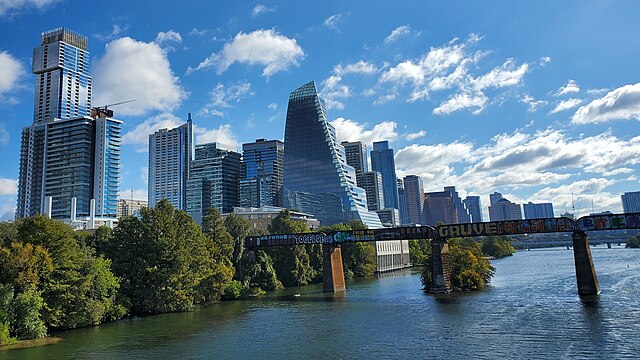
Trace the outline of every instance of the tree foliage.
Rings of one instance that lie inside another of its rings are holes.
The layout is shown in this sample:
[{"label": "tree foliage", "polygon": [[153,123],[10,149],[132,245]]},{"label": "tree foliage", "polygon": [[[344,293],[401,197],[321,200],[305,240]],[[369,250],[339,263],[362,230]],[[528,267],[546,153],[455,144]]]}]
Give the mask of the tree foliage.
[{"label": "tree foliage", "polygon": [[511,244],[508,238],[500,236],[492,236],[485,239],[482,243],[481,249],[483,254],[486,256],[490,256],[496,258],[501,258],[511,256],[515,253],[515,249]]},{"label": "tree foliage", "polygon": [[640,235],[638,235],[628,239],[626,244],[626,248],[640,248]]},{"label": "tree foliage", "polygon": [[430,241],[426,240],[409,240],[409,251],[411,263],[414,265],[425,265],[428,261],[431,256],[431,245]]}]

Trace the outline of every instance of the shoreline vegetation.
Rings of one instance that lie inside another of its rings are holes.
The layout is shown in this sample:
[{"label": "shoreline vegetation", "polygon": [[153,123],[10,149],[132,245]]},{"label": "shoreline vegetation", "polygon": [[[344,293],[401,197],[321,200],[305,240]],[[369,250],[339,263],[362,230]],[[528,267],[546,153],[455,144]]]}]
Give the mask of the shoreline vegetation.
[{"label": "shoreline vegetation", "polygon": [[[104,227],[91,232],[76,232],[67,224],[41,216],[23,219],[12,223],[0,223],[0,349],[6,350],[51,344],[60,341],[48,333],[102,324],[127,317],[189,311],[220,301],[249,298],[282,288],[322,282],[323,251],[320,244],[256,250],[253,257],[244,252],[244,237],[254,235],[310,232],[305,222],[292,220],[289,212],[284,210],[274,219],[266,231],[253,228],[249,222],[234,214],[223,219],[216,209],[208,210],[200,227],[183,211],[178,211],[166,200],[153,209],[143,209],[139,217],[124,217],[114,230]],[[453,270],[452,279],[456,291],[480,290],[490,281],[494,271],[486,257],[510,256],[515,251],[506,238],[488,238],[481,244],[471,239],[453,239],[449,241]],[[344,273],[346,278],[374,276],[376,268],[375,248],[370,242],[342,244]],[[430,283],[431,244],[427,241],[410,241],[410,255],[413,264],[423,266],[422,279],[425,286]],[[366,228],[359,220],[314,230],[324,232]]]}]

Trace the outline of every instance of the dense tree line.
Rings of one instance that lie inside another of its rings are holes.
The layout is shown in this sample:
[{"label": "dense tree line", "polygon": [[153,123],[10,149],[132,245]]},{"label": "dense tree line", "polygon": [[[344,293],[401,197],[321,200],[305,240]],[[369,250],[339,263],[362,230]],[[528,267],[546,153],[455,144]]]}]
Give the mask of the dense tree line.
[{"label": "dense tree line", "polygon": [[631,237],[627,240],[626,247],[627,248],[640,248],[640,235],[635,235],[637,236]]}]

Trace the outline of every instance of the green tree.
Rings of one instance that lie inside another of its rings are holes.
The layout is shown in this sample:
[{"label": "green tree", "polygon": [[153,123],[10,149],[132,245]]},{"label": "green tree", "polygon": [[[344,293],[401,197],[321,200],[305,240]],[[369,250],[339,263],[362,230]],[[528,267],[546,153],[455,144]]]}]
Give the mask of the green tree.
[{"label": "green tree", "polygon": [[10,310],[13,299],[13,290],[12,286],[8,284],[4,284],[0,283],[0,346],[12,344],[16,342],[16,339],[10,336],[10,329],[11,315]]},{"label": "green tree", "polygon": [[426,240],[409,240],[409,250],[411,263],[414,265],[423,265],[427,263],[431,256],[431,245],[430,241]]},{"label": "green tree", "polygon": [[[310,258],[304,246],[283,246],[269,249],[269,254],[273,260],[275,269],[279,279],[284,286],[296,286],[309,284],[317,275],[310,262]],[[272,222],[268,229],[270,234],[278,234],[299,233],[310,232],[305,222],[292,220],[289,210],[283,210]]]},{"label": "green tree", "polygon": [[231,257],[231,262],[235,268],[234,279],[239,280],[242,278],[243,266],[242,260],[245,249],[244,242],[246,237],[251,235],[254,233],[250,222],[234,213],[230,213],[224,221],[224,224],[228,232],[233,239],[233,249]]},{"label": "green tree", "polygon": [[[159,313],[192,310],[195,305],[209,303],[220,299],[225,287],[232,277],[232,270],[225,261],[220,261],[220,243],[205,236],[200,228],[185,212],[175,210],[168,201],[162,200],[154,209],[142,209],[140,219],[133,217],[124,218],[115,229],[108,244],[106,253],[113,262],[113,270],[122,280],[121,292],[131,304],[131,312],[135,314]],[[213,233],[215,226],[208,229]],[[215,235],[220,235],[216,230]]]},{"label": "green tree", "polygon": [[367,277],[371,276],[375,273],[377,266],[376,255],[376,251],[374,247],[371,243],[363,242],[359,242],[355,243],[351,243],[342,245],[342,251],[343,263],[345,270],[345,277]]},{"label": "green tree", "polygon": [[626,248],[640,248],[640,236],[637,235],[628,239],[626,244]]},{"label": "green tree", "polygon": [[17,295],[12,304],[13,320],[11,323],[12,332],[20,339],[29,339],[42,338],[47,335],[47,328],[41,317],[40,313],[43,307],[43,298],[34,290],[28,290]]},{"label": "green tree", "polygon": [[17,240],[17,236],[18,222],[0,222],[0,246],[9,246],[10,243]]},{"label": "green tree", "polygon": [[203,232],[213,243],[212,251],[214,251],[214,257],[229,266],[232,264],[232,260],[234,249],[234,239],[230,234],[225,226],[225,222],[222,218],[218,210],[214,208],[210,208],[206,213],[202,221],[202,226]]},{"label": "green tree", "polygon": [[482,243],[482,251],[485,256],[490,256],[496,258],[502,258],[508,256],[512,256],[515,252],[515,250],[511,244],[508,238],[495,236],[490,237],[485,239]]},{"label": "green tree", "polygon": [[242,260],[245,267],[244,276],[242,280],[246,283],[248,288],[259,288],[265,291],[270,291],[282,288],[283,286],[278,278],[274,267],[272,258],[265,252],[261,250],[256,250],[254,259],[249,259],[250,255],[245,253]]}]

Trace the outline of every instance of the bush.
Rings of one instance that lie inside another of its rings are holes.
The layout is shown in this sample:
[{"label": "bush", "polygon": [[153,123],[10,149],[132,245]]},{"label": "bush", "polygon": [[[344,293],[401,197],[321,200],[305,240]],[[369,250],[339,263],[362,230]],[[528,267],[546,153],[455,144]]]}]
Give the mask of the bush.
[{"label": "bush", "polygon": [[626,248],[640,248],[640,236],[636,236],[632,237],[627,240]]},{"label": "bush", "polygon": [[239,298],[240,298],[242,291],[243,288],[242,283],[236,280],[232,280],[234,281],[229,282],[225,288],[224,293],[222,297],[223,300],[235,300]]}]

